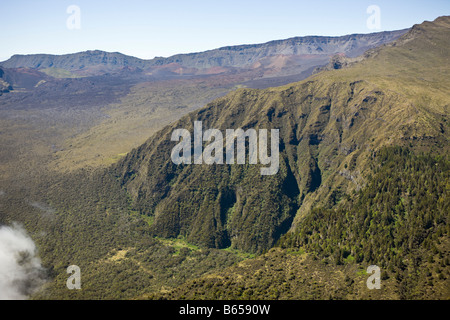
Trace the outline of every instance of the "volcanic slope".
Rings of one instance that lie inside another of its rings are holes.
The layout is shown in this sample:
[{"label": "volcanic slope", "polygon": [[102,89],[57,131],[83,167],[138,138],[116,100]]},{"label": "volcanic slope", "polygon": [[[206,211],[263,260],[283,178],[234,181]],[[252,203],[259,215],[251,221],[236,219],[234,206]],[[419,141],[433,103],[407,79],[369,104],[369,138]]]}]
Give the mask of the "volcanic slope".
[{"label": "volcanic slope", "polygon": [[[448,109],[450,100],[448,75],[449,29],[449,17],[442,17],[434,21],[415,25],[410,31],[395,42],[367,52],[364,60],[347,68],[320,73],[301,82],[285,86],[263,90],[240,89],[210,103],[204,108],[189,114],[177,122],[165,128],[130,153],[114,167],[115,173],[132,198],[134,208],[153,219],[152,229],[155,235],[166,237],[184,236],[189,242],[208,247],[224,248],[229,247],[259,253],[271,248],[282,235],[290,229],[315,206],[333,207],[343,196],[363,187],[370,172],[371,159],[380,147],[390,145],[410,145],[417,149],[443,152],[448,149]],[[194,121],[202,121],[204,129],[220,129],[223,133],[227,129],[280,129],[280,170],[275,176],[260,175],[260,165],[175,165],[171,159],[171,151],[176,143],[171,141],[171,133],[178,128],[188,129],[192,134]]]},{"label": "volcanic slope", "polygon": [[[396,42],[367,53],[362,61],[337,70],[322,72],[304,81],[266,90],[240,89],[221,98],[167,126],[106,170],[81,170],[71,173],[38,177],[39,185],[31,190],[6,188],[0,190],[0,223],[23,222],[37,244],[42,262],[49,272],[49,283],[32,297],[38,299],[114,299],[160,297],[165,298],[359,298],[369,297],[362,272],[370,264],[379,264],[383,269],[383,282],[390,291],[378,291],[382,297],[448,297],[449,264],[448,259],[448,165],[448,85],[449,17],[415,26]],[[170,158],[172,148],[171,133],[178,128],[191,130],[195,120],[202,121],[204,129],[280,129],[280,171],[273,176],[260,176],[260,165],[175,165]],[[83,290],[66,290],[67,265],[80,265],[83,279]],[[400,144],[416,152],[432,152],[433,156],[416,156],[396,149]],[[359,211],[365,199],[371,199],[369,212]],[[346,202],[358,212],[342,211]],[[414,255],[404,251],[418,248]],[[395,151],[383,151],[389,145]],[[256,253],[262,253],[266,253],[249,260]],[[421,275],[417,281],[410,275]],[[246,263],[234,264],[246,258]]]}]

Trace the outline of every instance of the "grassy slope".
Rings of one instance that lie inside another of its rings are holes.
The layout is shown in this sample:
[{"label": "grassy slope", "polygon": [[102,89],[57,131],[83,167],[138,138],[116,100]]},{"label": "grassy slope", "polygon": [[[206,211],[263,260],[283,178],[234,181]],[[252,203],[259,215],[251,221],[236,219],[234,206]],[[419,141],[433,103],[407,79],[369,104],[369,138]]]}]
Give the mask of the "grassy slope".
[{"label": "grassy slope", "polygon": [[97,167],[105,167],[115,162],[125,155],[131,148],[136,147],[143,143],[146,139],[164,126],[176,120],[183,115],[201,106],[208,101],[227,92],[227,88],[208,84],[201,81],[175,81],[171,83],[165,81],[158,83],[142,83],[133,87],[130,93],[121,99],[120,103],[109,105],[102,109],[106,115],[105,119],[83,132],[65,140],[62,151],[56,153],[53,160],[49,164],[49,168],[58,170],[63,172],[77,169],[88,166]]},{"label": "grassy slope", "polygon": [[[152,295],[151,298],[181,299],[448,299],[450,279],[450,243],[448,238],[449,198],[449,160],[442,157],[415,156],[403,148],[385,148],[373,163],[378,168],[374,177],[369,180],[369,185],[353,196],[349,196],[334,209],[316,208],[302,219],[295,231],[285,235],[277,248],[253,259],[248,259],[222,271],[189,281],[171,291]],[[365,271],[370,264],[381,267],[381,290],[369,290],[365,283],[369,276]]]}]

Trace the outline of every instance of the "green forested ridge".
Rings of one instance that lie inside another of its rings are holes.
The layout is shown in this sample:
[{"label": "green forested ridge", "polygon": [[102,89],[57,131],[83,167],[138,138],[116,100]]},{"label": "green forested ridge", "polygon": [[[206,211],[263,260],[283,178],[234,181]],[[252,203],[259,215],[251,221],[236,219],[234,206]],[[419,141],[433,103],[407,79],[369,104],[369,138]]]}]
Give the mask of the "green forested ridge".
[{"label": "green forested ridge", "polygon": [[450,164],[448,156],[413,155],[408,149],[397,147],[383,149],[377,154],[373,177],[370,177],[367,186],[352,196],[346,196],[343,204],[334,209],[316,208],[300,222],[295,231],[286,235],[280,242],[281,247],[301,247],[320,256],[325,263],[333,262],[339,265],[349,261],[364,264],[376,264],[384,270],[384,277],[395,276],[408,296],[413,298],[423,292],[418,284],[432,286],[436,281],[445,283],[448,290],[449,280],[449,228],[448,221],[450,213]]},{"label": "green forested ridge", "polygon": [[[149,233],[147,221],[129,208],[129,197],[113,176],[102,170],[94,171],[82,170],[64,176],[40,178],[32,192],[10,189],[3,195],[7,200],[0,209],[3,224],[8,224],[14,221],[21,221],[36,243],[42,263],[46,269],[49,281],[39,292],[34,295],[32,299],[132,299],[142,297],[153,292],[158,292],[181,284],[188,279],[198,277],[211,269],[218,270],[230,265],[243,258],[230,252],[185,245],[186,241],[180,238],[170,242],[155,238]],[[73,264],[79,266],[81,270],[82,290],[68,290],[66,286],[67,275],[66,268]]]},{"label": "green forested ridge", "polygon": [[[449,297],[450,273],[450,249],[448,220],[450,211],[450,164],[448,156],[414,155],[408,148],[392,147],[381,149],[374,158],[374,174],[363,189],[345,197],[335,209],[316,208],[300,222],[296,229],[282,237],[278,244],[279,249],[243,262],[216,274],[191,281],[167,293],[155,296],[171,299],[191,299],[195,298],[224,299],[334,299],[374,298],[379,299],[440,299]],[[368,290],[365,282],[368,276],[364,271],[370,264],[381,267],[382,290]]]},{"label": "green forested ridge", "polygon": [[[449,17],[441,17],[433,23],[427,22],[413,28],[396,42],[369,52],[362,61],[348,68],[322,72],[301,82],[264,90],[240,89],[210,103],[202,109],[193,112],[155,134],[146,143],[130,152],[113,167],[114,173],[129,193],[135,209],[153,219],[152,229],[156,235],[165,237],[182,235],[192,242],[203,246],[221,248],[228,246],[257,253],[267,251],[284,232],[300,223],[301,219],[316,207],[333,207],[343,195],[363,187],[371,170],[372,153],[385,145],[409,145],[419,150],[432,150],[444,153],[449,150],[448,135],[449,127],[448,108],[450,104],[449,81],[443,70],[448,70]],[[202,121],[204,128],[224,130],[229,128],[280,129],[280,172],[275,176],[260,176],[258,166],[230,165],[174,165],[169,155],[176,143],[169,140],[174,129],[182,128],[193,132],[193,121]]]},{"label": "green forested ridge", "polygon": [[430,250],[430,243],[447,234],[448,230],[447,220],[450,213],[450,179],[450,163],[447,156],[414,155],[406,148],[396,147],[381,149],[377,156],[377,162],[374,166],[374,173],[365,188],[351,196],[346,195],[337,209],[316,208],[302,220],[298,227],[282,241],[283,245],[304,246],[326,257],[332,256],[339,263],[351,255],[357,262],[376,262],[384,267],[402,266],[402,261],[396,259],[400,251],[403,256],[413,253],[423,245]]},{"label": "green forested ridge", "polygon": [[[383,278],[394,281],[391,294],[400,298],[448,297],[448,226],[448,158],[438,158],[449,151],[449,129],[448,108],[450,101],[448,76],[449,17],[442,17],[433,21],[414,26],[411,31],[394,43],[368,52],[362,61],[344,69],[322,72],[297,84],[260,91],[243,89],[215,101],[152,138],[140,148],[133,151],[116,167],[120,179],[135,201],[153,205],[140,212],[154,216],[154,232],[159,233],[167,221],[183,226],[184,230],[172,228],[194,242],[216,247],[219,242],[201,239],[196,225],[207,226],[209,237],[228,235],[232,247],[261,252],[273,246],[267,239],[275,242],[282,233],[274,233],[274,221],[281,227],[283,220],[273,220],[269,217],[280,217],[280,211],[271,206],[263,207],[270,184],[289,201],[277,203],[288,213],[286,221],[291,230],[280,242],[282,246],[298,245],[325,264],[338,265],[354,262],[358,264],[374,263],[383,268]],[[280,179],[256,177],[251,168],[242,172],[234,182],[229,177],[231,172],[240,172],[238,168],[197,166],[173,167],[166,154],[171,147],[166,136],[176,127],[191,129],[193,120],[202,120],[207,128],[280,128]],[[220,224],[215,222],[222,211],[213,204],[220,203],[220,193],[231,191],[234,204]],[[244,210],[244,206],[235,206],[239,199],[243,204],[250,200],[252,210]],[[199,296],[211,297],[208,290],[201,286]],[[383,146],[409,146],[411,151]],[[163,178],[153,174],[162,169],[166,173]],[[222,295],[226,297],[240,296],[235,292]],[[153,194],[154,189],[165,190],[163,194]],[[246,225],[251,226],[251,233],[245,230]],[[268,297],[264,292],[255,297]],[[212,197],[206,190],[215,190]],[[295,215],[288,208],[297,208]]]}]

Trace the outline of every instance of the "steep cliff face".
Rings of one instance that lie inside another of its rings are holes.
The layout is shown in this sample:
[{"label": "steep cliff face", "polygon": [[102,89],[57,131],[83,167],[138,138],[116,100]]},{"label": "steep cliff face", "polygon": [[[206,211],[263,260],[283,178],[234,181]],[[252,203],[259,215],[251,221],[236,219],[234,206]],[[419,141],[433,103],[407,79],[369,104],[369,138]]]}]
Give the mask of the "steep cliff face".
[{"label": "steep cliff face", "polygon": [[[436,74],[431,65],[447,68],[443,63],[448,45],[448,18],[442,23],[433,25],[418,35],[408,34],[396,44],[381,49],[371,56],[350,68],[323,72],[302,82],[282,87],[263,90],[240,89],[212,102],[202,109],[189,114],[152,137],[145,144],[129,153],[113,170],[134,201],[135,209],[154,218],[152,228],[155,234],[166,237],[185,236],[191,242],[211,247],[221,248],[230,246],[248,251],[261,252],[271,247],[281,235],[297,224],[300,218],[316,205],[332,207],[346,194],[363,187],[371,166],[371,157],[381,146],[414,142],[419,148],[425,139],[428,147],[448,147],[448,114],[449,96],[444,84],[449,81],[440,73]],[[277,174],[265,176],[260,174],[261,165],[243,164],[173,164],[171,152],[177,142],[170,140],[174,129],[185,129],[192,133],[194,121],[201,121],[204,129],[218,129],[224,133],[227,129],[279,129],[279,170]],[[431,89],[423,88],[416,78],[419,74],[437,85]],[[433,63],[427,68],[411,70],[411,65],[420,66],[424,56],[433,58]],[[431,37],[434,41],[431,48],[427,43]]]},{"label": "steep cliff face", "polygon": [[[385,140],[400,139],[401,125],[388,116],[384,119],[377,119],[379,114],[389,113],[390,105],[408,105],[400,98],[377,90],[365,82],[339,82],[329,86],[320,81],[309,81],[287,87],[262,91],[250,90],[240,90],[210,104],[205,108],[188,116],[157,134],[144,145],[130,153],[118,168],[122,182],[135,200],[136,206],[141,212],[155,217],[153,227],[156,234],[166,237],[186,236],[189,241],[207,246],[220,247],[231,246],[250,251],[262,251],[268,249],[284,233],[290,228],[298,211],[306,213],[308,207],[317,202],[334,205],[345,192],[364,185],[364,160]],[[279,129],[280,139],[279,143],[280,157],[278,173],[272,176],[260,175],[260,165],[242,164],[207,164],[175,165],[171,158],[171,152],[177,143],[170,140],[172,132],[180,128],[193,132],[193,121],[201,121],[205,129],[218,129],[225,133],[227,129]],[[397,116],[406,119],[412,116],[411,111],[404,107]]]}]

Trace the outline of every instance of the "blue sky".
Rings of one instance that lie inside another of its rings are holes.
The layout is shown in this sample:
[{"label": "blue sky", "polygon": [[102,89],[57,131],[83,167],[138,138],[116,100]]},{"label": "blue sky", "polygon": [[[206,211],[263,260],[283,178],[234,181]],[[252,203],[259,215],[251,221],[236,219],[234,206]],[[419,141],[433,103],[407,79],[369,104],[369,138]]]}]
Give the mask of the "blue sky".
[{"label": "blue sky", "polygon": [[[440,15],[450,15],[450,0],[400,0],[396,1],[374,0],[315,1],[275,0],[268,1],[262,0],[225,0],[221,1],[189,0],[158,1],[129,0],[125,1],[113,0],[106,1],[100,0],[14,0],[0,3],[0,27],[2,31],[2,44],[0,48],[0,62],[15,54],[45,53],[60,54],[98,49],[112,52],[116,51],[146,59],[158,56],[168,56],[179,53],[197,52],[229,45],[260,43],[297,36],[316,35],[336,36],[354,33],[365,33],[406,28],[426,20],[433,20]],[[380,29],[369,29],[366,22],[371,15],[366,10],[371,4],[380,8]],[[73,15],[66,10],[71,5],[75,5],[80,9],[79,22],[80,29],[69,29],[66,23]]]}]

